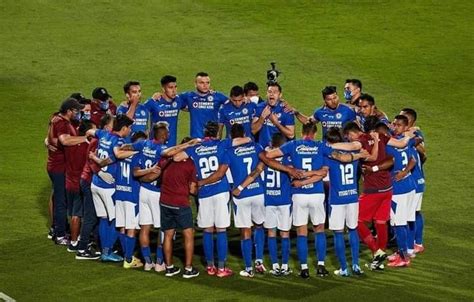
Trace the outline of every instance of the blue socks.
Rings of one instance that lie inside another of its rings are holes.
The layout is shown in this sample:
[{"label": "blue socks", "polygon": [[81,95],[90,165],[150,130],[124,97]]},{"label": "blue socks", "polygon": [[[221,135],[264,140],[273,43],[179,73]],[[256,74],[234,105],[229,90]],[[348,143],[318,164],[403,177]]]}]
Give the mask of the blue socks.
[{"label": "blue socks", "polygon": [[358,229],[349,229],[349,239],[351,251],[352,260],[352,264],[355,265],[359,265],[359,251],[360,243],[359,236],[357,230]]},{"label": "blue socks", "polygon": [[226,231],[222,231],[224,232],[217,232],[217,246],[218,264],[218,268],[221,269],[225,268],[225,263],[227,259],[227,254],[228,246],[227,235]]},{"label": "blue socks", "polygon": [[337,257],[340,263],[342,271],[347,269],[347,263],[345,253],[345,246],[344,233],[342,232],[334,232],[334,244]]},{"label": "blue socks", "polygon": [[204,253],[207,263],[208,266],[213,266],[214,264],[214,246],[213,233],[204,231],[203,234],[203,243]]},{"label": "blue socks", "polygon": [[100,218],[98,231],[102,250],[102,252],[104,255],[108,255],[109,253],[109,247],[108,249],[109,243],[108,245],[109,240],[108,235],[109,235],[108,230],[108,219],[106,218]]},{"label": "blue socks", "polygon": [[125,253],[125,257],[126,261],[130,263],[132,260],[135,247],[136,239],[137,238],[133,237],[125,236],[125,247],[126,245]]},{"label": "blue socks", "polygon": [[415,230],[415,243],[419,245],[423,244],[423,237],[424,219],[422,213],[419,211],[416,212],[416,216],[415,225],[416,223]]},{"label": "blue socks", "polygon": [[414,248],[416,226],[415,221],[410,221],[409,223],[408,221],[407,236],[407,246],[408,250],[413,250]]},{"label": "blue socks", "polygon": [[318,262],[324,262],[326,255],[327,244],[326,241],[326,236],[324,232],[320,232],[315,234],[315,248],[317,252],[317,256]]},{"label": "blue socks", "polygon": [[108,247],[111,251],[118,237],[119,232],[116,230],[115,219],[114,219],[108,223],[108,233],[110,237],[109,238]]},{"label": "blue socks", "polygon": [[255,251],[257,261],[258,260],[264,261],[263,260],[264,249],[265,237],[264,228],[262,227],[256,227],[254,231]]},{"label": "blue socks", "polygon": [[299,261],[301,265],[306,265],[307,263],[308,251],[307,236],[297,236],[297,253]]},{"label": "blue socks", "polygon": [[161,244],[157,246],[156,253],[156,263],[161,265],[162,263],[163,265],[164,259],[163,248]]},{"label": "blue socks", "polygon": [[245,267],[247,268],[251,268],[252,266],[252,240],[250,239],[243,239],[245,240],[241,240],[241,245],[242,255],[244,259]]},{"label": "blue socks", "polygon": [[124,255],[126,254],[126,247],[127,249],[126,243],[127,245],[126,237],[127,237],[125,233],[121,233],[119,232],[118,236]]},{"label": "blue socks", "polygon": [[268,247],[271,263],[274,264],[278,263],[278,260],[277,241],[276,237],[268,237]]},{"label": "blue socks", "polygon": [[401,226],[395,226],[396,240],[400,255],[404,260],[407,254],[407,227],[408,226],[405,225]]},{"label": "blue socks", "polygon": [[151,264],[152,262],[151,258],[151,254],[150,247],[148,246],[144,247],[141,247],[141,249],[142,255],[144,259],[147,264]]},{"label": "blue socks", "polygon": [[282,238],[281,240],[282,258],[282,264],[288,264],[290,252],[290,238]]}]

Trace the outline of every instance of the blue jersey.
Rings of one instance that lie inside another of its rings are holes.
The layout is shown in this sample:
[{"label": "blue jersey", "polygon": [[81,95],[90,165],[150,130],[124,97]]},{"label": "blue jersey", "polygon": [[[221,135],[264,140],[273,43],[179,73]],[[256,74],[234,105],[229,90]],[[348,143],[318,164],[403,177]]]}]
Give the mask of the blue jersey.
[{"label": "blue jersey", "polygon": [[[265,177],[265,206],[274,206],[287,205],[292,203],[291,198],[291,184],[290,179],[287,173],[276,170],[266,166],[264,173]],[[286,166],[290,165],[291,163],[289,156],[285,156],[278,158],[274,159]]]},{"label": "blue jersey", "polygon": [[[222,161],[222,158],[226,151],[225,144],[216,139],[203,139],[201,144],[188,149],[185,152],[193,161],[197,171],[198,180],[206,179],[217,170]],[[202,198],[209,197],[220,193],[229,191],[230,187],[226,177],[223,178],[214,183],[204,186],[199,189],[199,197]]]},{"label": "blue jersey", "polygon": [[[245,179],[257,166],[259,162],[259,154],[264,150],[260,145],[252,142],[240,146],[229,148],[222,158],[222,164],[226,164],[230,167],[233,180],[235,185],[240,185]],[[243,198],[258,195],[264,193],[264,186],[261,177],[257,177],[254,182],[248,185],[240,194],[238,198]]]},{"label": "blue jersey", "polygon": [[[392,171],[392,177],[400,171],[404,170],[407,166],[410,159],[414,156],[413,151],[414,141],[415,140],[411,139],[408,144],[405,148],[395,148],[387,144],[386,150],[387,154],[393,156],[394,160],[394,165]],[[409,172],[406,177],[398,181],[393,180],[393,195],[404,194],[416,189],[415,188],[415,183],[411,174],[411,172]],[[401,137],[397,137],[398,140]]]},{"label": "blue jersey", "polygon": [[[265,147],[269,145],[273,134],[280,132],[278,128],[271,122],[269,118],[266,118],[259,132],[259,143]],[[294,113],[284,112],[285,106],[279,101],[274,105],[276,106],[271,107],[271,112],[275,114],[278,118],[279,123],[283,126],[294,126],[295,122]],[[255,113],[255,117],[260,117],[263,111],[268,104],[266,101],[265,103],[261,103],[257,105]]]},{"label": "blue jersey", "polygon": [[232,125],[236,123],[238,124],[242,124],[245,130],[245,135],[252,138],[251,126],[253,117],[255,112],[256,105],[253,103],[242,104],[239,108],[235,107],[233,103],[229,101],[229,102],[223,105],[219,111],[219,123],[225,125],[226,131],[226,137],[230,138],[230,130]]},{"label": "blue jersey", "polygon": [[118,166],[116,170],[115,183],[115,187],[114,200],[121,201],[125,201],[132,202],[138,205],[139,199],[140,182],[133,176],[133,167],[138,166],[139,154],[135,154],[132,156],[118,161]]},{"label": "blue jersey", "polygon": [[357,175],[358,159],[349,163],[343,163],[333,159],[330,157],[325,157],[325,166],[328,166],[329,170],[330,186],[328,202],[335,205],[348,204],[358,202],[358,188]]},{"label": "blue jersey", "polygon": [[201,95],[196,92],[187,92],[180,95],[183,100],[183,103],[190,113],[190,136],[193,138],[200,138],[204,137],[204,128],[208,121],[213,121],[218,122],[218,114],[220,107],[229,99],[224,94],[217,92],[209,92],[203,95]]},{"label": "blue jersey", "polygon": [[[153,140],[147,140],[143,141],[132,144],[134,151],[140,151],[139,155],[139,159],[137,165],[141,169],[147,169],[153,166],[158,163],[161,158],[161,154],[163,150],[167,148],[166,146],[157,142]],[[157,180],[150,182],[141,182],[141,186],[147,189],[152,191],[159,192],[160,188],[157,185]]]},{"label": "blue jersey", "polygon": [[[324,164],[324,156],[329,156],[333,150],[332,148],[325,143],[320,141],[315,141],[307,139],[301,139],[288,142],[281,146],[280,149],[284,155],[289,155],[294,168],[307,171],[318,170],[322,168]],[[314,183],[306,185],[300,188],[293,188],[292,193],[295,194],[309,194],[324,193],[324,190],[322,180]]]},{"label": "blue jersey", "polygon": [[156,124],[158,122],[164,122],[168,123],[169,132],[169,136],[167,144],[169,146],[175,146],[177,143],[177,130],[179,112],[184,106],[182,98],[178,96],[171,101],[167,101],[166,99],[162,98],[160,100],[156,101],[150,98],[145,102],[145,106],[149,109],[152,124]]},{"label": "blue jersey", "polygon": [[329,128],[333,127],[342,128],[345,123],[356,120],[356,114],[353,109],[348,106],[344,104],[339,104],[336,109],[331,109],[326,106],[321,107],[314,112],[313,117],[315,120],[321,123],[323,138]]},{"label": "blue jersey", "polygon": [[[364,128],[364,124],[366,120],[366,116],[365,118],[360,112],[356,114],[356,116],[357,120],[361,126],[361,127],[364,132],[368,131]],[[378,116],[380,122],[381,122],[387,125],[387,127],[390,123],[386,116]]]},{"label": "blue jersey", "polygon": [[[143,104],[139,103],[136,108],[133,118],[134,122],[131,128],[131,134],[140,131],[147,133],[146,132],[148,128],[148,123],[149,111],[147,107]],[[126,105],[121,104],[117,109],[117,114],[122,114],[126,115],[126,114],[129,109],[128,104]]]},{"label": "blue jersey", "polygon": [[[116,147],[122,139],[118,135],[108,131],[99,129],[95,131],[95,135],[98,140],[98,144],[96,154],[100,159],[104,159],[109,158],[112,160],[112,163],[108,165],[101,168],[102,171],[110,174],[115,177],[117,166],[116,160],[114,152],[114,147]],[[109,184],[101,179],[97,174],[93,174],[92,183],[97,186],[103,188],[115,188],[115,184]]]},{"label": "blue jersey", "polygon": [[413,179],[415,182],[416,189],[416,193],[421,193],[425,191],[425,184],[424,173],[420,157],[418,151],[417,151],[415,146],[413,146],[412,153],[416,161],[416,165],[415,166],[411,171]]}]

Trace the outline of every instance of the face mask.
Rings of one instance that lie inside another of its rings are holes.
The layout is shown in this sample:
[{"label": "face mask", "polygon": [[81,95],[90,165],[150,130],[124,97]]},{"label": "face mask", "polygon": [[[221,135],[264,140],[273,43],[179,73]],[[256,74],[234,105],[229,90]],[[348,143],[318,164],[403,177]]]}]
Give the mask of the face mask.
[{"label": "face mask", "polygon": [[81,112],[79,112],[75,114],[73,119],[79,121],[81,120]]},{"label": "face mask", "polygon": [[90,120],[91,118],[91,113],[89,112],[83,112],[82,116],[82,120]]},{"label": "face mask", "polygon": [[351,101],[352,95],[350,90],[349,90],[345,90],[344,93],[344,98],[349,101],[350,99]]},{"label": "face mask", "polygon": [[101,110],[106,111],[109,109],[109,102],[107,101],[100,101],[99,104]]},{"label": "face mask", "polygon": [[250,98],[251,102],[252,102],[256,104],[258,103],[259,99],[259,97],[257,96],[253,96]]}]

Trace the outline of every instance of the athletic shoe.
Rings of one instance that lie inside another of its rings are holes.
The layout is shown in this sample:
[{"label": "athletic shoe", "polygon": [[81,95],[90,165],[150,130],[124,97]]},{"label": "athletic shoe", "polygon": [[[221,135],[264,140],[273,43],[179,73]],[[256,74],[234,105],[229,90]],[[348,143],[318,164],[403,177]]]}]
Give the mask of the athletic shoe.
[{"label": "athletic shoe", "polygon": [[73,245],[70,243],[67,248],[67,251],[72,253],[76,253],[78,250],[79,245],[77,242],[76,245]]},{"label": "athletic shoe", "polygon": [[423,253],[425,249],[423,245],[421,244],[415,244],[414,247],[414,253],[416,254]]},{"label": "athletic shoe", "polygon": [[254,277],[254,273],[253,270],[243,270],[239,272],[240,276],[245,277],[253,278]]},{"label": "athletic shoe", "polygon": [[88,243],[87,248],[89,250],[92,252],[96,253],[94,254],[100,256],[101,254],[100,250],[98,249],[96,244],[94,244],[96,243],[92,241]]},{"label": "athletic shoe", "polygon": [[372,262],[372,265],[375,267],[383,263],[387,257],[387,256],[386,252],[380,249],[378,249],[374,255]]},{"label": "athletic shoe", "polygon": [[55,238],[54,228],[51,227],[48,232],[47,238],[51,240],[53,240],[54,236]]},{"label": "athletic shoe", "polygon": [[123,261],[123,268],[128,269],[135,268],[139,268],[144,266],[140,259],[135,257],[136,256],[132,256],[132,260],[133,261],[129,262],[126,260]]},{"label": "athletic shoe", "polygon": [[192,270],[184,269],[183,278],[190,279],[188,278],[193,278],[199,276],[199,271],[198,271],[193,267],[190,269]]},{"label": "athletic shoe", "polygon": [[211,276],[216,275],[217,271],[217,268],[214,266],[207,266],[207,274]]},{"label": "athletic shoe", "polygon": [[414,252],[410,253],[407,253],[407,255],[408,257],[413,259],[414,258],[416,257],[416,253]]},{"label": "athletic shoe", "polygon": [[409,258],[405,259],[402,259],[402,257],[398,257],[397,259],[393,261],[388,263],[388,266],[391,267],[408,267],[410,264],[410,260]]},{"label": "athletic shoe", "polygon": [[292,274],[294,272],[289,268],[287,269],[280,269],[280,276],[288,276]]},{"label": "athletic shoe", "polygon": [[90,251],[89,249],[81,251],[79,250],[78,250],[75,257],[76,260],[96,260],[100,258],[100,255],[96,255],[94,251]]},{"label": "athletic shoe", "polygon": [[216,276],[221,278],[228,277],[232,276],[233,275],[233,271],[230,269],[226,267],[227,268],[219,269],[217,271]]},{"label": "athletic shoe", "polygon": [[256,261],[255,264],[255,269],[256,273],[258,273],[262,274],[267,271],[265,267],[262,262],[258,261]]},{"label": "athletic shoe", "polygon": [[364,274],[364,271],[362,271],[359,265],[355,264],[353,265],[352,266],[352,271],[353,275],[358,276],[360,276]]},{"label": "athletic shoe", "polygon": [[168,268],[166,268],[166,271],[165,276],[167,277],[171,277],[180,273],[181,272],[180,268],[176,267],[172,266],[174,267]]},{"label": "athletic shoe", "polygon": [[280,268],[275,268],[270,270],[270,274],[276,277],[281,276],[281,272]]},{"label": "athletic shoe", "polygon": [[101,256],[101,261],[106,262],[122,262],[123,260],[123,258],[115,253],[111,253],[107,255],[103,254]]},{"label": "athletic shoe", "polygon": [[366,263],[365,266],[366,267],[372,271],[384,271],[384,265],[383,263],[378,265],[374,265],[373,263]]},{"label": "athletic shoe", "polygon": [[396,252],[387,257],[387,260],[390,262],[392,262],[398,259],[399,257],[400,259],[400,256],[398,252]]},{"label": "athletic shoe", "polygon": [[161,272],[166,271],[166,267],[165,263],[160,264],[156,263],[154,269],[155,267],[155,271],[157,272]]},{"label": "athletic shoe", "polygon": [[69,241],[66,236],[62,236],[64,237],[56,237],[54,240],[56,245],[61,245],[65,246],[69,245]]},{"label": "athletic shoe", "polygon": [[317,270],[317,275],[321,277],[324,277],[329,275],[329,273],[326,269],[324,265],[318,265]]},{"label": "athletic shoe", "polygon": [[347,268],[343,270],[341,267],[340,269],[339,269],[333,272],[337,276],[345,277],[349,277],[350,275]]},{"label": "athletic shoe", "polygon": [[310,269],[302,269],[300,273],[300,277],[304,279],[308,279],[310,277],[309,270]]},{"label": "athletic shoe", "polygon": [[145,263],[144,266],[144,271],[150,271],[155,268],[155,263],[151,262],[152,263]]}]

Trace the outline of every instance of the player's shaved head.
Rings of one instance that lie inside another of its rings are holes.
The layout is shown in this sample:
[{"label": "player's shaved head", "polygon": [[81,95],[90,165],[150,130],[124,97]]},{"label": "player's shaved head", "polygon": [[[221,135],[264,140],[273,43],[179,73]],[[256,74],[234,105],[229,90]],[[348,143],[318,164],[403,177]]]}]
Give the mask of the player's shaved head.
[{"label": "player's shaved head", "polygon": [[284,144],[286,142],[286,138],[282,133],[278,132],[277,132],[273,134],[271,140],[271,146],[275,148],[277,148]]},{"label": "player's shaved head", "polygon": [[344,125],[343,130],[344,135],[346,135],[350,132],[357,133],[362,132],[358,124],[354,122],[349,122]]},{"label": "player's shaved head", "polygon": [[398,115],[393,118],[397,121],[399,121],[403,123],[404,125],[408,126],[409,122],[408,118],[406,116],[402,115]]},{"label": "player's shaved head", "polygon": [[153,130],[154,139],[159,140],[166,140],[168,135],[169,130],[168,129],[168,123],[164,122],[159,122],[155,124],[154,123]]},{"label": "player's shaved head", "polygon": [[244,137],[245,131],[245,130],[242,124],[241,124],[236,123],[231,126],[231,138],[235,138]]}]

